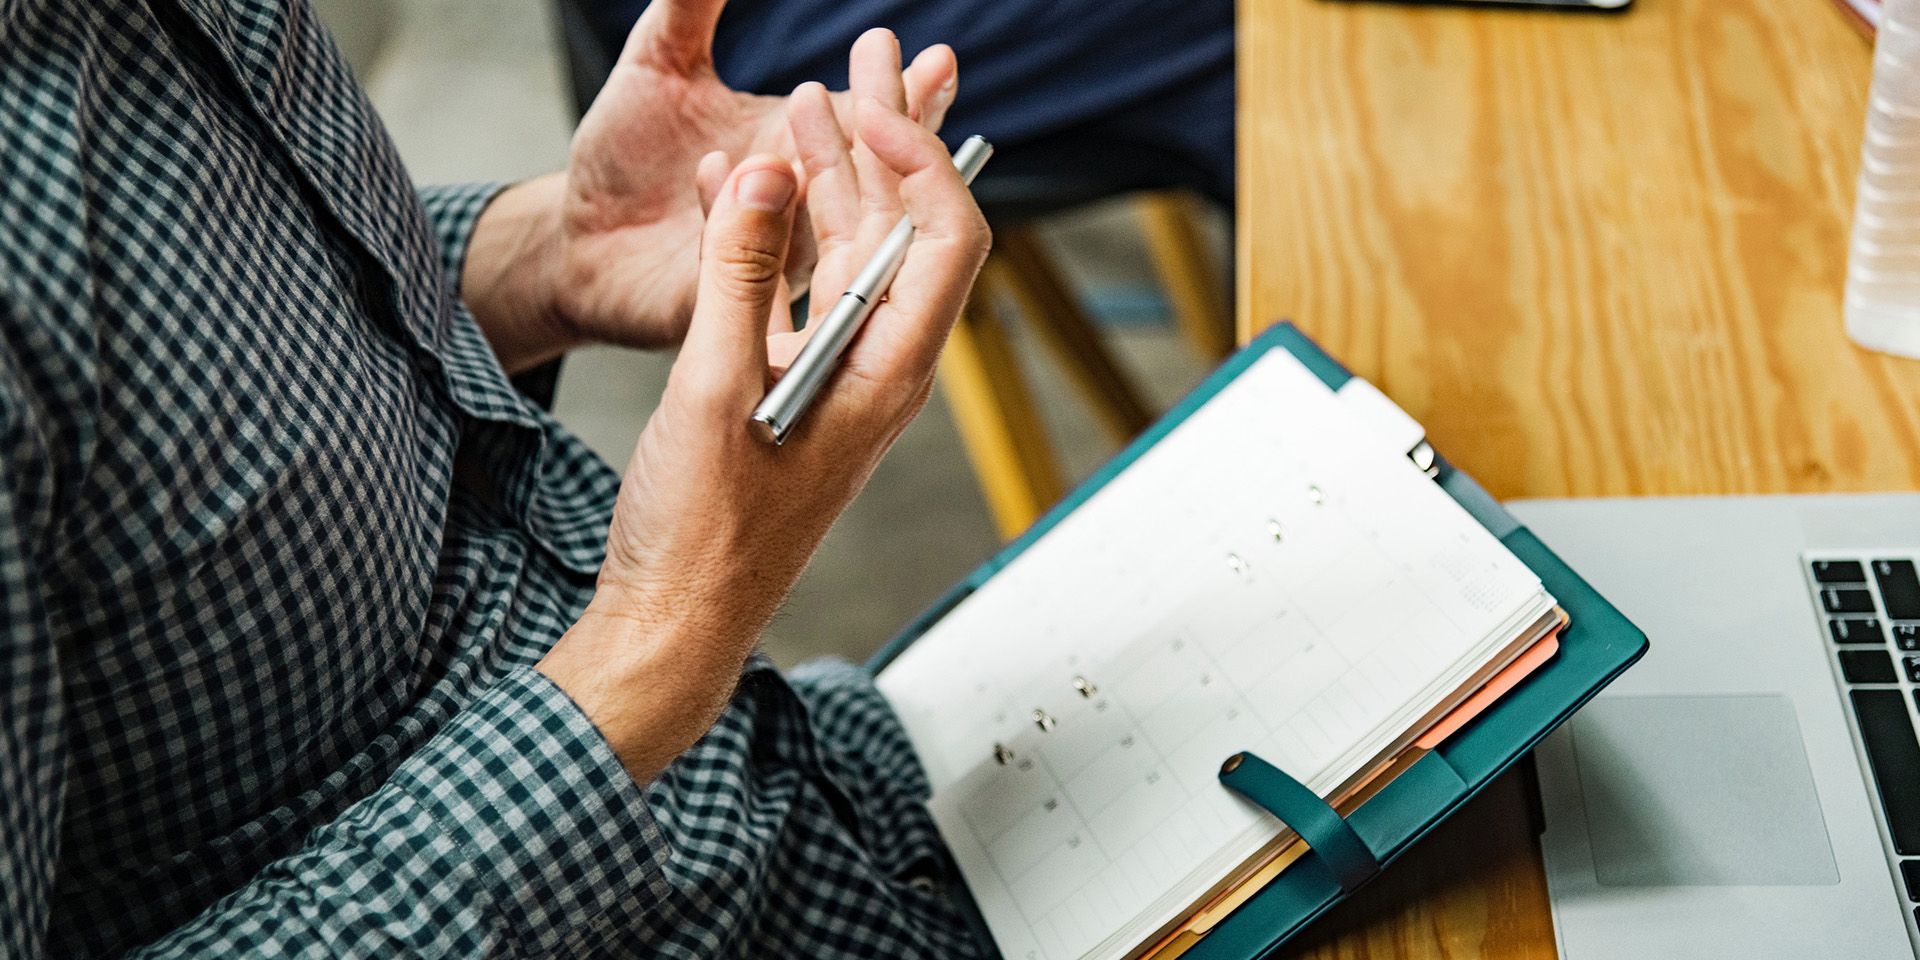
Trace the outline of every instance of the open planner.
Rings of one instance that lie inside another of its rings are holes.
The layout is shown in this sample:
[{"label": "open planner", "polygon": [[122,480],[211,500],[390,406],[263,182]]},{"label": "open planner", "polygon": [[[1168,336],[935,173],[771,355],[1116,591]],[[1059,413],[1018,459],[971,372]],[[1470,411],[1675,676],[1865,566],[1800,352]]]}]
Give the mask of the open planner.
[{"label": "open planner", "polygon": [[955,598],[920,624],[877,677],[925,765],[932,791],[929,806],[992,939],[1009,960],[1174,957],[1205,933],[1194,918],[1240,906],[1305,852],[1292,828],[1221,783],[1222,760],[1246,750],[1322,798],[1351,810],[1553,658],[1570,616],[1538,574],[1408,453],[1421,431],[1372,389],[1339,390],[1292,350],[1255,347]]}]

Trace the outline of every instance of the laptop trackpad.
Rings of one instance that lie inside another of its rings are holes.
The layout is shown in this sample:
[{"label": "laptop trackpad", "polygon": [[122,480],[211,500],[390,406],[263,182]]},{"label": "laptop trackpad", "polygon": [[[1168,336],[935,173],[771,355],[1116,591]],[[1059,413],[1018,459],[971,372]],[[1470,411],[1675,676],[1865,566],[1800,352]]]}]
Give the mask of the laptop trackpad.
[{"label": "laptop trackpad", "polygon": [[1782,695],[1745,696],[1606,696],[1590,702],[1570,723],[1597,881],[1604,886],[1832,885],[1839,880],[1792,704]]}]

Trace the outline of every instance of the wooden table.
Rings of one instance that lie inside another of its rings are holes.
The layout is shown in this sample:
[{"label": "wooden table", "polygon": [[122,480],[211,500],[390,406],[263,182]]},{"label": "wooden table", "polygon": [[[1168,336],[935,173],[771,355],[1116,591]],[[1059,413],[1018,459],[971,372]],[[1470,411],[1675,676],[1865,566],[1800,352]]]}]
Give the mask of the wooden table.
[{"label": "wooden table", "polygon": [[[1239,330],[1288,317],[1425,424],[1436,446],[1500,497],[1920,489],[1920,363],[1860,351],[1845,338],[1839,307],[1871,49],[1825,0],[1642,0],[1621,16],[1296,0],[1240,0]],[[1294,954],[1313,957],[1554,957],[1541,865],[1516,779],[1495,786],[1368,890],[1312,930]]]}]

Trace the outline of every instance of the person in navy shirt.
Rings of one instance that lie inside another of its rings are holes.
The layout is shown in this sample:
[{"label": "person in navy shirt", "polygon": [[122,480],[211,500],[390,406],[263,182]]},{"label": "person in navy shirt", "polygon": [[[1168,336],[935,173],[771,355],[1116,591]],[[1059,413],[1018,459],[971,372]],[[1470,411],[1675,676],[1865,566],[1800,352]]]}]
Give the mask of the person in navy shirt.
[{"label": "person in navy shirt", "polygon": [[[777,95],[808,79],[839,85],[846,79],[845,48],[863,30],[878,25],[893,29],[909,56],[938,43],[949,45],[965,66],[965,96],[954,101],[942,133],[952,147],[969,135],[982,134],[1000,149],[995,165],[1005,172],[1026,148],[1074,140],[1107,144],[1109,156],[1137,148],[1179,161],[1185,184],[1229,206],[1234,191],[1234,3],[1227,0],[731,0],[721,14],[713,56],[722,79],[737,89]],[[601,63],[611,63],[649,0],[561,0],[563,15],[585,24],[590,40]]]}]

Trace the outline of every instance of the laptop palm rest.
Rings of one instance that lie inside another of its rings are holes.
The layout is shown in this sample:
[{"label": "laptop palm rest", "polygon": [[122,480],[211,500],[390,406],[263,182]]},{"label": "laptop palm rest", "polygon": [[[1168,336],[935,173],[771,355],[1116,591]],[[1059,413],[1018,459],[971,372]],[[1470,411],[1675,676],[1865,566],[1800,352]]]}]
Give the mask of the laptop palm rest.
[{"label": "laptop palm rest", "polygon": [[1648,633],[1653,643],[1648,656],[1535,751],[1546,823],[1542,849],[1559,949],[1564,960],[1839,960],[1915,960],[1908,927],[1915,917],[1882,845],[1871,786],[1847,721],[1850,708],[1837,685],[1825,620],[1810,589],[1803,555],[1809,548],[1907,552],[1920,540],[1920,497],[1907,494],[1813,497],[1694,498],[1516,503],[1515,513]]},{"label": "laptop palm rest", "polygon": [[1570,739],[1584,804],[1595,880],[1603,887],[1734,885],[1831,885],[1840,881],[1791,701],[1780,695],[1745,696],[1601,696],[1571,721]]}]

